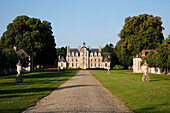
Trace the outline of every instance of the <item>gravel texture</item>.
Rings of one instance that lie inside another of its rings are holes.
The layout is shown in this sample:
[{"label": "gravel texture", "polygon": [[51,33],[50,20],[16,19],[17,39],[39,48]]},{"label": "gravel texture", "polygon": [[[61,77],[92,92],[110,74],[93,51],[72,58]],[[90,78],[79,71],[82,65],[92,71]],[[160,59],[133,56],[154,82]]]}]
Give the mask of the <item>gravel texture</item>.
[{"label": "gravel texture", "polygon": [[35,106],[26,109],[23,113],[50,113],[62,112],[63,113],[112,113],[117,113],[130,112],[126,106],[124,106],[122,102],[110,93],[107,89],[102,86],[102,84],[91,75],[88,70],[80,70],[76,75],[64,83],[55,90],[52,92],[47,96],[38,101]]}]

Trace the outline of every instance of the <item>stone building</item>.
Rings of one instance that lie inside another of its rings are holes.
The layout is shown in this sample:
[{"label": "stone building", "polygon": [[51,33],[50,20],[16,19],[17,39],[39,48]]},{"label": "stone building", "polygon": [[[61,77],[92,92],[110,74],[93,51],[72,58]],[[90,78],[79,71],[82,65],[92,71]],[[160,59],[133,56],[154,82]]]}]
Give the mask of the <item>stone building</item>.
[{"label": "stone building", "polygon": [[[95,48],[90,48],[90,46],[87,47],[86,48],[85,43],[83,43],[83,47],[79,46],[78,48],[71,48],[68,46],[67,45],[67,50],[66,61],[65,61],[67,64],[65,68],[79,68],[83,69],[96,68],[102,68],[107,69],[109,68],[110,70],[110,60],[106,57],[104,60],[101,54],[102,50],[101,51],[101,46],[98,47],[100,48],[94,49]],[[58,62],[59,66],[62,66],[60,65],[64,66],[60,61]],[[59,67],[61,68],[63,67],[61,67]]]},{"label": "stone building", "polygon": [[14,45],[13,49],[15,50],[17,54],[21,54],[21,53],[25,54],[25,55],[29,60],[28,66],[26,67],[22,67],[22,71],[25,72],[30,72],[31,70],[31,57],[22,49],[21,49],[17,51],[17,47]]},{"label": "stone building", "polygon": [[[134,57],[133,58],[133,73],[143,73],[143,68],[141,64],[142,59],[146,57],[150,52],[152,50],[142,50],[141,52]],[[149,67],[148,70],[148,72],[157,74],[161,74],[161,72],[160,68],[153,67]],[[153,52],[156,52],[156,50],[153,50]]]}]

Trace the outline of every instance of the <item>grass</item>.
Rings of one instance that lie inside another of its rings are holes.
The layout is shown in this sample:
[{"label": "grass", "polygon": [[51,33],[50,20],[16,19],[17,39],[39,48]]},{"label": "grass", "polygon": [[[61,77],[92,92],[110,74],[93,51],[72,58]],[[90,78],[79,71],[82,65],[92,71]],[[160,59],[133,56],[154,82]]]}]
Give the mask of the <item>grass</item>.
[{"label": "grass", "polygon": [[135,74],[130,71],[126,70],[111,70],[109,75],[106,70],[94,70],[89,72],[100,81],[103,85],[105,87],[114,95],[120,99],[130,110],[135,112],[136,113],[146,113],[150,112],[155,113],[170,113],[170,76],[164,75],[148,74],[150,77],[150,82],[142,82],[142,73]]},{"label": "grass", "polygon": [[36,72],[27,74],[23,74],[23,83],[15,83],[15,76],[17,75],[1,76],[0,77],[0,112],[3,113],[18,113],[22,111],[28,107],[35,105],[36,102],[43,97],[47,95],[56,88],[64,82],[70,78],[78,72],[79,71],[67,70],[65,71],[61,71],[59,74],[55,71],[49,72],[51,71],[43,72]]}]

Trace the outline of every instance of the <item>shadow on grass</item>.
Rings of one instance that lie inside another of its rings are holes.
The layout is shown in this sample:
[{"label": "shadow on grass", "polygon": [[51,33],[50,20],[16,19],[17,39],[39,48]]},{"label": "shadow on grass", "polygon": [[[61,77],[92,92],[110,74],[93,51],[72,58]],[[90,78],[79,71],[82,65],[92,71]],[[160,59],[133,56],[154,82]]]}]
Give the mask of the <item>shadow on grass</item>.
[{"label": "shadow on grass", "polygon": [[7,90],[0,90],[0,94],[9,94],[20,93],[24,93],[37,92],[50,91],[56,88],[57,87],[52,87],[50,88],[33,88],[21,89]]},{"label": "shadow on grass", "polygon": [[12,95],[4,96],[0,96],[0,98],[7,98],[20,97],[33,96],[38,95],[42,95],[40,94],[33,94],[25,95],[19,94],[21,95]]},{"label": "shadow on grass", "polygon": [[159,80],[150,80],[150,82],[155,81],[161,81]]},{"label": "shadow on grass", "polygon": [[22,109],[0,109],[0,112],[3,113],[17,113],[21,112]]},{"label": "shadow on grass", "polygon": [[96,85],[75,85],[71,86],[61,87],[56,89],[56,87],[44,88],[32,88],[22,89],[8,90],[0,90],[0,94],[8,94],[23,93],[38,92],[50,91],[55,90],[53,89],[60,90],[70,88],[80,87],[93,86],[98,86]]},{"label": "shadow on grass", "polygon": [[161,113],[159,112],[164,113],[169,113],[170,111],[170,110],[164,110],[162,111],[158,110],[160,111],[155,110],[154,112],[154,108],[155,109],[158,107],[170,105],[167,103],[163,103],[165,104],[158,104],[157,106],[144,108],[138,109],[133,111],[136,113],[142,113],[151,112],[152,110],[152,113]]},{"label": "shadow on grass", "polygon": [[14,82],[12,82],[0,83],[0,86],[12,86],[17,85],[15,86],[20,85],[25,85],[38,84],[45,84],[49,83],[53,81],[66,81],[69,79],[65,79],[53,80],[39,80],[35,81],[37,80],[31,81],[26,81],[25,83],[25,81],[22,83],[16,83],[14,78]]}]

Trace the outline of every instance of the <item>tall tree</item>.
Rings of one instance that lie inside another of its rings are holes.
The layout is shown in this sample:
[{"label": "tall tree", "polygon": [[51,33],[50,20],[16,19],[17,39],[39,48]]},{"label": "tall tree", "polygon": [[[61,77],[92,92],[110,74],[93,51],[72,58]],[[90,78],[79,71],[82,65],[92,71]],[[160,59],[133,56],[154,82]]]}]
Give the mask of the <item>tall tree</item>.
[{"label": "tall tree", "polygon": [[165,70],[167,69],[167,71],[170,67],[170,34],[169,37],[163,41],[163,43],[156,49],[157,51],[157,56],[156,54],[157,58],[157,62],[156,62],[158,67],[162,69],[166,69]]},{"label": "tall tree", "polygon": [[125,23],[122,30],[120,31],[119,35],[120,39],[117,44],[115,48],[116,50],[117,56],[122,64],[127,67],[130,66],[132,66],[132,61],[133,57],[144,49],[155,49],[161,44],[163,39],[164,39],[162,32],[163,29],[164,31],[164,27],[162,27],[162,24],[161,17],[145,14],[142,14],[138,16],[128,17],[125,19]]},{"label": "tall tree", "polygon": [[67,49],[66,47],[60,47],[62,48],[57,48],[56,51],[56,58],[57,56],[55,63],[55,67],[59,66],[58,65],[58,59],[59,61],[58,57],[60,56],[61,59],[62,55],[65,59],[66,61]]},{"label": "tall tree", "polygon": [[102,48],[102,54],[103,58],[107,57],[105,56],[109,54],[110,55],[111,65],[111,69],[114,65],[119,64],[118,60],[116,56],[115,49],[113,45],[114,44],[109,43],[111,44],[106,44],[105,47]]},{"label": "tall tree", "polygon": [[51,25],[51,23],[44,21],[41,22],[41,20],[36,18],[30,18],[27,16],[26,16],[22,15],[24,16],[19,16],[14,19],[12,24],[11,22],[7,27],[7,31],[4,32],[2,38],[1,36],[0,45],[4,48],[11,48],[15,45],[18,49],[24,49],[33,59],[34,57],[34,64],[39,65],[37,64],[44,65],[49,64],[53,64],[56,56],[55,45],[56,45],[55,43]]}]

